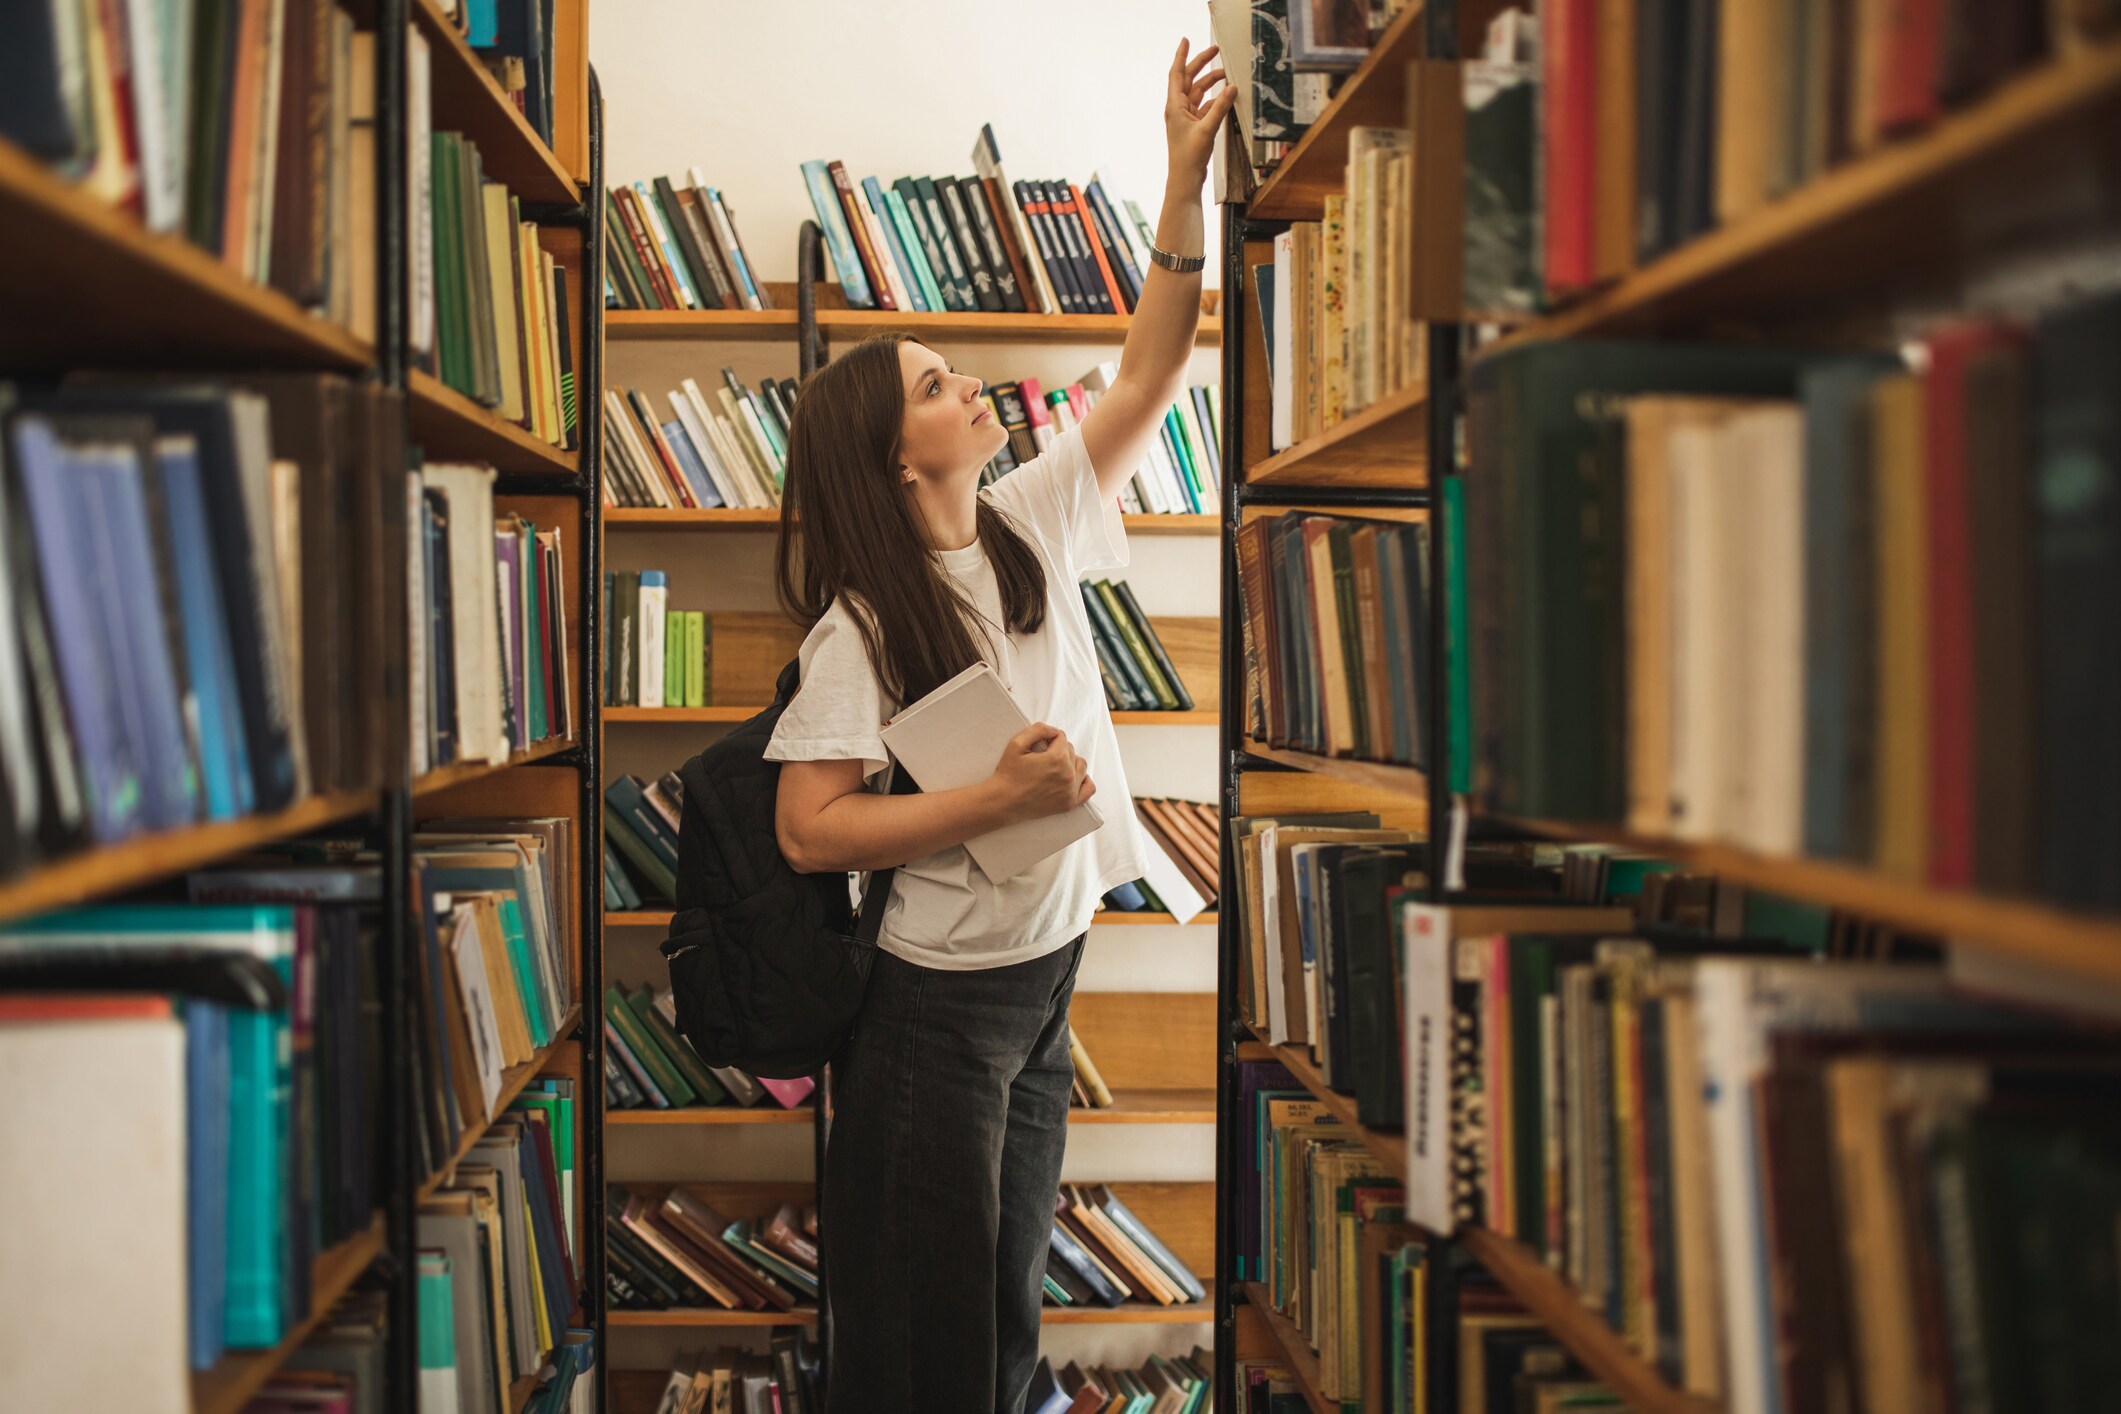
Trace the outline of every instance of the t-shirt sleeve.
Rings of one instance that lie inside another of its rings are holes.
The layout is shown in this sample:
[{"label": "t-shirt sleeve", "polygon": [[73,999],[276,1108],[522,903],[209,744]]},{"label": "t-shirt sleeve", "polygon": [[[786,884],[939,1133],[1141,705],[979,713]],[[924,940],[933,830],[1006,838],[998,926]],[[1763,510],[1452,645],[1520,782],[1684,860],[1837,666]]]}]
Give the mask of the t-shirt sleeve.
[{"label": "t-shirt sleeve", "polygon": [[860,760],[865,781],[889,765],[889,756],[879,730],[887,714],[884,695],[855,622],[842,605],[835,603],[811,630],[799,651],[800,688],[781,716],[763,754],[766,759],[778,761]]},{"label": "t-shirt sleeve", "polygon": [[1116,500],[1102,495],[1079,426],[1062,434],[1051,448],[998,480],[985,493],[999,506],[1015,516],[1067,560],[1077,575],[1123,568],[1129,563],[1129,548]]}]

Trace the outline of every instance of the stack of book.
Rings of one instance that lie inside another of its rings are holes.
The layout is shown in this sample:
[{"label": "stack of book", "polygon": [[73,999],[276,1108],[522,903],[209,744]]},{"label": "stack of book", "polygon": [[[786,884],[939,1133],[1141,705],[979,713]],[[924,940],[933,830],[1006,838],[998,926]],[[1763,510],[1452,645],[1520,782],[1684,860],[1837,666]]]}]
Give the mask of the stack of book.
[{"label": "stack of book", "polygon": [[784,1110],[798,1108],[815,1088],[811,1078],[775,1079],[754,1076],[738,1068],[708,1066],[679,1031],[672,989],[641,987],[629,991],[616,985],[606,988],[604,1030],[607,1043],[604,1072],[607,1108],[623,1109],[729,1105],[750,1107],[769,1097]]},{"label": "stack of book", "polygon": [[618,1309],[649,1310],[696,1307],[788,1313],[818,1298],[817,1210],[787,1202],[760,1216],[732,1219],[717,1209],[703,1192],[682,1187],[652,1191],[613,1186],[606,1197],[607,1295]]},{"label": "stack of book", "polygon": [[417,1214],[420,1374],[423,1406],[485,1410],[506,1409],[514,1382],[552,1371],[528,1408],[566,1409],[580,1376],[595,1363],[593,1334],[567,1325],[582,1301],[578,1279],[574,1080],[535,1081],[488,1129],[455,1166],[447,1183],[419,1202]]},{"label": "stack of book", "polygon": [[425,1174],[445,1168],[466,1135],[490,1121],[510,1069],[532,1062],[564,1034],[562,1024],[578,1002],[576,944],[581,927],[575,822],[563,816],[520,820],[443,817],[423,821],[412,839],[411,880],[423,960],[414,1008],[417,1039],[414,1064],[423,1103],[415,1150]]},{"label": "stack of book", "polygon": [[652,401],[635,389],[605,391],[610,457],[602,494],[607,505],[680,509],[738,508],[765,509],[779,507],[786,470],[788,432],[797,390],[794,379],[763,379],[756,392],[747,389],[728,366],[722,367],[723,384],[709,395],[690,377],[665,395],[671,417],[661,418]]},{"label": "stack of book", "polygon": [[[313,1264],[322,1251],[372,1230],[383,1189],[377,1133],[385,1098],[374,1086],[383,1059],[366,1012],[377,994],[373,961],[382,945],[380,872],[371,865],[313,869],[262,860],[254,867],[191,876],[188,902],[93,905],[19,922],[0,930],[0,966],[11,990],[0,996],[0,1058],[22,1082],[8,1087],[6,1185],[13,1215],[0,1242],[10,1273],[35,1285],[47,1336],[15,1353],[8,1382],[14,1392],[91,1388],[114,1319],[126,1330],[128,1402],[157,1409],[189,1408],[190,1371],[211,1369],[227,1351],[272,1349],[310,1311]],[[122,1263],[83,1262],[78,1246],[85,1231],[122,1246]]]},{"label": "stack of book", "polygon": [[1271,394],[1269,447],[1275,451],[1312,439],[1398,390],[1423,383],[1426,374],[1425,343],[1412,309],[1414,203],[1412,196],[1413,142],[1409,129],[1360,126],[1349,129],[1345,190],[1324,196],[1322,220],[1294,222],[1273,240],[1273,261],[1253,267]]},{"label": "stack of book", "polygon": [[615,911],[640,909],[647,898],[674,902],[679,832],[684,812],[684,789],[673,771],[650,783],[629,773],[613,779],[606,788],[603,812],[605,891],[606,908]]},{"label": "stack of book", "polygon": [[1060,1307],[1091,1305],[1116,1307],[1128,1301],[1165,1306],[1205,1300],[1204,1288],[1186,1266],[1104,1185],[1066,1185],[1057,1196],[1044,1282],[1045,1300]]},{"label": "stack of book", "polygon": [[1196,1344],[1188,1355],[1175,1358],[1153,1353],[1138,1367],[1093,1365],[1086,1368],[1073,1360],[1056,1370],[1048,1357],[1041,1356],[1035,1370],[1024,1407],[1026,1414],[1146,1414],[1161,1409],[1173,1414],[1205,1414],[1213,1408],[1214,1352]]},{"label": "stack of book", "polygon": [[572,668],[564,639],[566,573],[560,528],[545,529],[494,504],[494,468],[479,464],[429,463],[410,474],[405,490],[412,545],[425,551],[406,558],[410,621],[415,628],[409,685],[413,769],[418,772],[456,762],[499,762],[544,740],[572,737]]},{"label": "stack of book", "polygon": [[605,620],[610,626],[603,659],[603,699],[605,706],[696,707],[709,704],[712,616],[704,612],[669,609],[667,577],[661,570],[628,570],[605,573]]},{"label": "stack of book", "polygon": [[1237,537],[1247,734],[1270,745],[1314,753],[1425,766],[1427,755],[1429,629],[1428,529],[1425,523],[1374,521],[1293,511],[1245,523]]},{"label": "stack of book", "polygon": [[573,449],[577,444],[577,411],[570,289],[576,277],[541,247],[537,225],[521,219],[519,201],[504,184],[486,179],[477,146],[456,133],[434,132],[426,160],[416,163],[412,342],[425,367],[449,386],[554,447]]},{"label": "stack of book", "polygon": [[550,146],[554,136],[554,27],[550,0],[446,0],[444,7],[489,72],[540,139]]},{"label": "stack of book", "polygon": [[323,374],[180,383],[81,374],[56,393],[0,387],[0,532],[8,549],[0,586],[0,716],[14,727],[0,741],[0,874],[139,834],[284,809],[312,792],[375,789],[395,775],[404,657],[386,616],[364,611],[399,582],[403,516],[385,462],[403,403],[375,388]]},{"label": "stack of book", "polygon": [[[1860,863],[1909,882],[2037,895],[2082,908],[2121,907],[2121,759],[2108,730],[2121,661],[2103,606],[2121,596],[2121,524],[2110,498],[2069,496],[2078,476],[2110,476],[2121,429],[2104,390],[2121,361],[2121,298],[2060,307],[2028,325],[1984,321],[1936,329],[1909,361],[1693,346],[1568,344],[1505,352],[1477,367],[1469,400],[1471,459],[1464,505],[1473,741],[1469,783],[1487,807],[1522,817],[1629,822],[1638,831]],[[1532,441],[1583,471],[1566,479],[1538,474]]]},{"label": "stack of book", "polygon": [[[1218,385],[1195,385],[1167,411],[1146,458],[1120,493],[1121,509],[1135,514],[1218,514],[1221,478],[1221,399]],[[981,475],[981,485],[989,484],[1050,448],[1061,435],[1078,424],[1118,376],[1118,365],[1108,360],[1085,373],[1079,381],[1048,390],[1031,378],[991,385],[981,396],[1010,437]]]},{"label": "stack of book", "polygon": [[1096,173],[1084,187],[1057,180],[1011,183],[1004,175],[991,127],[983,126],[973,151],[974,177],[899,177],[887,187],[874,176],[855,181],[839,161],[803,162],[803,177],[846,301],[853,308],[924,312],[1131,314],[1139,300],[1154,232],[1135,203],[1116,198]]},{"label": "stack of book", "polygon": [[293,0],[281,7],[203,0],[182,9],[41,4],[11,36],[14,62],[0,118],[0,136],[105,202],[136,214],[148,231],[177,233],[259,284],[267,284],[372,342],[375,334],[376,215],[373,33],[357,33],[350,13],[324,0]]},{"label": "stack of book", "polygon": [[1192,711],[1195,701],[1171,661],[1148,616],[1144,614],[1126,581],[1085,580],[1078,584],[1090,621],[1108,706],[1111,710],[1164,711]]},{"label": "stack of book", "polygon": [[772,1334],[769,1353],[761,1355],[726,1349],[678,1357],[652,1414],[821,1414],[820,1354],[802,1327]]},{"label": "stack of book", "polygon": [[614,187],[606,193],[606,307],[637,310],[763,310],[775,307],[742,245],[731,208],[721,191],[707,184],[699,167],[690,169],[690,185],[679,187],[666,177]]},{"label": "stack of book", "polygon": [[1783,16],[1773,7],[1574,0],[1562,7],[1507,11],[1493,20],[1480,58],[1466,65],[1466,295],[1469,308],[1508,314],[1570,300],[1717,227],[1742,219],[1830,169],[1920,132],[2035,65],[2081,50],[2114,25],[2101,6],[1924,4],[1915,21],[1884,3],[1856,3],[1830,24]]}]

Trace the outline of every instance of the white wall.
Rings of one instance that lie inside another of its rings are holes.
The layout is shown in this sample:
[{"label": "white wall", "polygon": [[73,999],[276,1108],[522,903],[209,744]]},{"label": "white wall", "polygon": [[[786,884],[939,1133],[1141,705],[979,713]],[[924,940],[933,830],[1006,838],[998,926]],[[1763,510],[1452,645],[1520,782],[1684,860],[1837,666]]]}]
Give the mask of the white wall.
[{"label": "white wall", "polygon": [[[590,51],[606,96],[606,177],[616,183],[700,169],[736,208],[747,250],[767,281],[793,280],[798,223],[812,214],[797,165],[808,158],[842,159],[855,177],[966,174],[980,123],[991,122],[1010,175],[1085,181],[1096,168],[1155,219],[1165,171],[1161,111],[1165,71],[1181,35],[1206,44],[1207,12],[1202,0],[1080,0],[1065,6],[894,3],[729,4],[726,0],[593,0]],[[609,1171],[617,1181],[809,1176],[808,1130],[636,1128],[609,1132]],[[771,536],[754,534],[609,535],[608,567],[666,569],[674,608],[769,610]],[[1078,985],[1084,990],[1213,991],[1216,977],[1212,928],[1095,928]],[[1212,1180],[1212,1128],[1120,1125],[1074,1128],[1065,1174],[1069,1180]],[[748,383],[797,371],[789,343],[610,343],[606,352],[609,384],[638,387],[654,401],[686,375],[709,381],[725,363]],[[1212,616],[1220,610],[1214,539],[1136,535],[1128,578],[1150,614]],[[1134,791],[1215,800],[1215,731],[1211,727],[1124,727],[1119,734]],[[1119,350],[1096,345],[976,345],[943,348],[958,367],[997,382],[1028,376],[1063,384]],[[1149,1349],[1179,1353],[1211,1340],[1208,1326],[1048,1327],[1046,1346],[1056,1361],[1138,1360]],[[668,769],[703,745],[702,728],[614,727],[605,732],[610,768],[645,773]],[[675,1352],[720,1344],[731,1332],[614,1332],[614,1368],[663,1368]],[[626,929],[606,938],[610,975],[644,981],[661,967],[652,936]],[[1213,347],[1196,353],[1194,382],[1218,376]],[[1210,206],[1205,223],[1212,247],[1218,215]]]}]

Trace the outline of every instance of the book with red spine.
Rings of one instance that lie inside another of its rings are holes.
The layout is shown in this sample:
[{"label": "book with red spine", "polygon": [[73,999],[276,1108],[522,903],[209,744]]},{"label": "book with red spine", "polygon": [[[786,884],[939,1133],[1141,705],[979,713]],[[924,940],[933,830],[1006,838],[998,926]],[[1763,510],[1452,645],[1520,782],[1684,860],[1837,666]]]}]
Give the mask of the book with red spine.
[{"label": "book with red spine", "polygon": [[1540,95],[1540,143],[1543,180],[1545,274],[1549,297],[1567,296],[1589,287],[1595,279],[1595,204],[1598,14],[1590,0],[1549,0],[1542,42],[1546,60]]}]

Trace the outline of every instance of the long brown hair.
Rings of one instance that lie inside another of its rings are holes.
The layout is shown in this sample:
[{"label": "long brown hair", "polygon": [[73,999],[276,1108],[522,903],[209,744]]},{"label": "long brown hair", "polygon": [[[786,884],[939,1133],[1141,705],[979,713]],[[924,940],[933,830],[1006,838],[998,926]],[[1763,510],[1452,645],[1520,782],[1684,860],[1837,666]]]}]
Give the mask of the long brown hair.
[{"label": "long brown hair", "polygon": [[[897,473],[906,400],[898,349],[914,337],[897,332],[866,339],[814,374],[801,389],[791,417],[776,564],[777,589],[784,609],[808,627],[844,594],[881,683],[900,705],[912,703],[980,659],[971,605],[933,553],[916,503]],[[1007,628],[1024,634],[1040,629],[1046,612],[1045,574],[1035,554],[1004,516],[983,498],[976,511],[977,538],[995,572]]]}]

